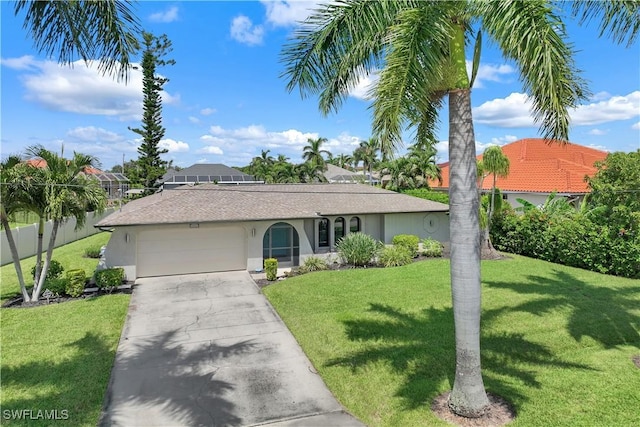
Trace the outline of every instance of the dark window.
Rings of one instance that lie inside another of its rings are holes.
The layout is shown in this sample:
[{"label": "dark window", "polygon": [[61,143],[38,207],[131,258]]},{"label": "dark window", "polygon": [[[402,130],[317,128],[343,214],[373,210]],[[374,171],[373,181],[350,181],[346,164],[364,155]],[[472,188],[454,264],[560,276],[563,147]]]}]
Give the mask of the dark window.
[{"label": "dark window", "polygon": [[329,247],[329,220],[326,218],[324,218],[319,221],[318,226],[318,247]]},{"label": "dark window", "polygon": [[352,217],[350,220],[350,232],[359,232],[360,230],[360,221],[359,217]]},{"label": "dark window", "polygon": [[344,237],[345,233],[345,222],[344,218],[340,217],[338,217],[334,222],[334,241],[337,243],[340,238]]}]

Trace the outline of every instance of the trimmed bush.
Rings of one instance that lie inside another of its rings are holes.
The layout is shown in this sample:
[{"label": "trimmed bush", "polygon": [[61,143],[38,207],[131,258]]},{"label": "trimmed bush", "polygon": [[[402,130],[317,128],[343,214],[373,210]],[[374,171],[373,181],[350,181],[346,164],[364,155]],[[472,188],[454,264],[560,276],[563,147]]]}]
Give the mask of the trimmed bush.
[{"label": "trimmed bush", "polygon": [[385,267],[394,267],[406,265],[411,263],[413,258],[411,252],[404,246],[397,246],[393,246],[385,247],[381,252],[379,256],[378,263]]},{"label": "trimmed bush", "polygon": [[421,255],[428,257],[441,257],[443,253],[443,245],[438,241],[434,239],[430,238],[422,239],[422,248]]},{"label": "trimmed bush", "polygon": [[339,255],[345,263],[354,265],[355,266],[364,266],[370,263],[374,258],[382,247],[382,243],[377,241],[370,236],[360,232],[350,233],[340,239],[339,240],[336,245]]},{"label": "trimmed bush", "polygon": [[314,256],[309,256],[311,257],[306,258],[303,264],[299,269],[300,272],[305,273],[316,271],[325,270],[329,267],[326,260],[322,258]]},{"label": "trimmed bush", "polygon": [[101,289],[104,288],[108,288],[112,289],[116,287],[121,285],[124,279],[124,269],[119,267],[120,268],[112,268],[96,271],[95,278],[96,286]]},{"label": "trimmed bush", "polygon": [[45,290],[47,289],[53,293],[57,295],[61,295],[68,294],[67,289],[68,284],[68,280],[64,277],[58,277],[58,278],[47,280],[44,286]]},{"label": "trimmed bush", "polygon": [[96,259],[100,258],[101,251],[101,247],[92,247],[85,249],[84,256],[84,257],[88,258],[92,258]]},{"label": "trimmed bush", "polygon": [[[49,281],[60,277],[64,271],[64,267],[57,261],[52,259],[49,264],[49,268],[45,280],[45,285]],[[34,265],[31,270],[31,276],[35,278],[36,270],[36,266]],[[44,264],[44,261],[41,263]]]},{"label": "trimmed bush", "polygon": [[402,193],[416,197],[438,202],[446,204],[449,204],[449,195],[445,192],[437,191],[433,191],[428,189],[422,188],[417,189],[412,189],[402,190]]},{"label": "trimmed bush", "polygon": [[86,279],[86,272],[82,269],[73,269],[66,272],[66,293],[73,297],[79,297],[83,292],[85,287]]},{"label": "trimmed bush", "polygon": [[395,246],[401,246],[407,249],[412,257],[416,257],[418,255],[419,245],[419,237],[415,235],[403,234],[399,235],[393,236],[392,243]]},{"label": "trimmed bush", "polygon": [[277,278],[277,273],[278,263],[277,259],[273,258],[268,258],[264,260],[264,266],[267,280],[271,281],[275,281]]}]

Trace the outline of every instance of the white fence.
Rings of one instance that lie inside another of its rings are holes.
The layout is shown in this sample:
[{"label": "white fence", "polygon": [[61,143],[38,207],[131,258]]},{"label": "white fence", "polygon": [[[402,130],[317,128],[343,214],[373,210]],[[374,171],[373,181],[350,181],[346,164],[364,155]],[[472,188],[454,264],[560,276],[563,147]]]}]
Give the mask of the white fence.
[{"label": "white fence", "polygon": [[[100,232],[101,231],[93,226],[102,219],[116,210],[118,208],[108,208],[103,214],[99,215],[89,212],[84,227],[75,230],[76,222],[75,218],[70,218],[65,222],[59,226],[56,238],[55,247],[61,246],[66,244]],[[19,227],[11,230],[21,259],[35,255],[37,248],[37,240],[38,224],[34,224],[27,226]],[[0,265],[5,265],[13,262],[5,230],[1,230],[1,239],[0,254]],[[43,250],[46,250],[52,229],[52,221],[47,221],[45,225],[43,245]]]}]

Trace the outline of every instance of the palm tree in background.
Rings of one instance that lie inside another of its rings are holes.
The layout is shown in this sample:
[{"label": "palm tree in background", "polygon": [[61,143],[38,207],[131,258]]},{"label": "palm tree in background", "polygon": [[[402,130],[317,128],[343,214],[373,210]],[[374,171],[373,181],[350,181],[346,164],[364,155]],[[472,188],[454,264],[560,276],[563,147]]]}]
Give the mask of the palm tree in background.
[{"label": "palm tree in background", "polygon": [[330,152],[321,148],[323,144],[327,142],[327,139],[321,137],[315,139],[309,138],[307,141],[308,145],[304,146],[303,151],[302,158],[314,168],[323,171],[326,169],[326,164],[327,162],[324,155],[331,156]]},{"label": "palm tree in background", "polygon": [[83,0],[73,1],[38,1],[20,0],[15,2],[14,15],[24,14],[24,27],[32,38],[37,51],[48,56],[57,56],[60,63],[71,64],[77,57],[85,61],[99,60],[99,71],[108,74],[115,74],[118,78],[126,80],[130,66],[131,58],[137,50],[137,39],[141,33],[139,21],[133,12],[131,1],[104,0],[98,1]]},{"label": "palm tree in background", "polygon": [[[584,24],[595,17],[601,19],[600,32],[609,34],[615,42],[634,43],[640,27],[639,2],[605,2],[591,1],[555,4],[542,0],[518,1],[458,1],[382,0],[378,1],[352,0],[321,5],[296,31],[291,42],[284,47],[282,56],[289,91],[298,87],[302,96],[319,95],[319,109],[325,114],[337,111],[345,99],[362,78],[377,69],[381,70],[378,84],[373,91],[373,136],[381,141],[383,153],[391,154],[401,143],[402,131],[407,127],[414,127],[422,138],[431,137],[438,121],[438,112],[447,99],[449,115],[451,279],[456,345],[456,373],[449,401],[449,408],[457,414],[469,417],[482,416],[489,403],[482,380],[480,358],[480,273],[479,204],[476,177],[475,141],[471,102],[471,90],[479,65],[482,34],[488,35],[504,56],[519,68],[521,81],[532,102],[532,113],[545,138],[567,141],[569,128],[569,109],[575,107],[589,96],[586,84],[580,76],[574,60],[575,53],[567,38],[562,15],[570,15]],[[465,44],[475,39],[471,76],[467,73]]]},{"label": "palm tree in background", "polygon": [[373,169],[379,162],[378,152],[381,150],[381,142],[376,138],[369,138],[368,140],[360,142],[359,146],[354,151],[353,158],[356,169],[361,160],[363,164],[363,173],[368,175],[369,182],[371,183]]},{"label": "palm tree in background", "polygon": [[[502,151],[501,147],[497,146],[489,146],[484,152],[480,167],[483,179],[492,174],[492,186],[491,193],[489,197],[489,205],[486,214],[485,226],[483,231],[481,244],[489,250],[493,250],[490,239],[490,233],[491,223],[496,207],[496,185],[497,177],[507,177],[509,173],[509,168],[510,164],[509,159]],[[482,183],[479,190],[482,191]]]},{"label": "palm tree in background", "polygon": [[351,165],[353,162],[353,157],[348,154],[342,153],[340,154],[332,157],[329,161],[329,163],[344,169],[351,169]]}]

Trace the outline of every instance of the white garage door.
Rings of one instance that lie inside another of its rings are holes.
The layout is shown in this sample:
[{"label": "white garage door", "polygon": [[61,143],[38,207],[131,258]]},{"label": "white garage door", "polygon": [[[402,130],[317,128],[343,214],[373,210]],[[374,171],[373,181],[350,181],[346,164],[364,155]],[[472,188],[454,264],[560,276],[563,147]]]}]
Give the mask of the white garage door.
[{"label": "white garage door", "polygon": [[221,227],[219,228],[171,228],[142,231],[137,235],[137,277],[142,277],[238,270],[245,270],[247,257],[245,243],[246,239],[244,229],[240,227]]}]

